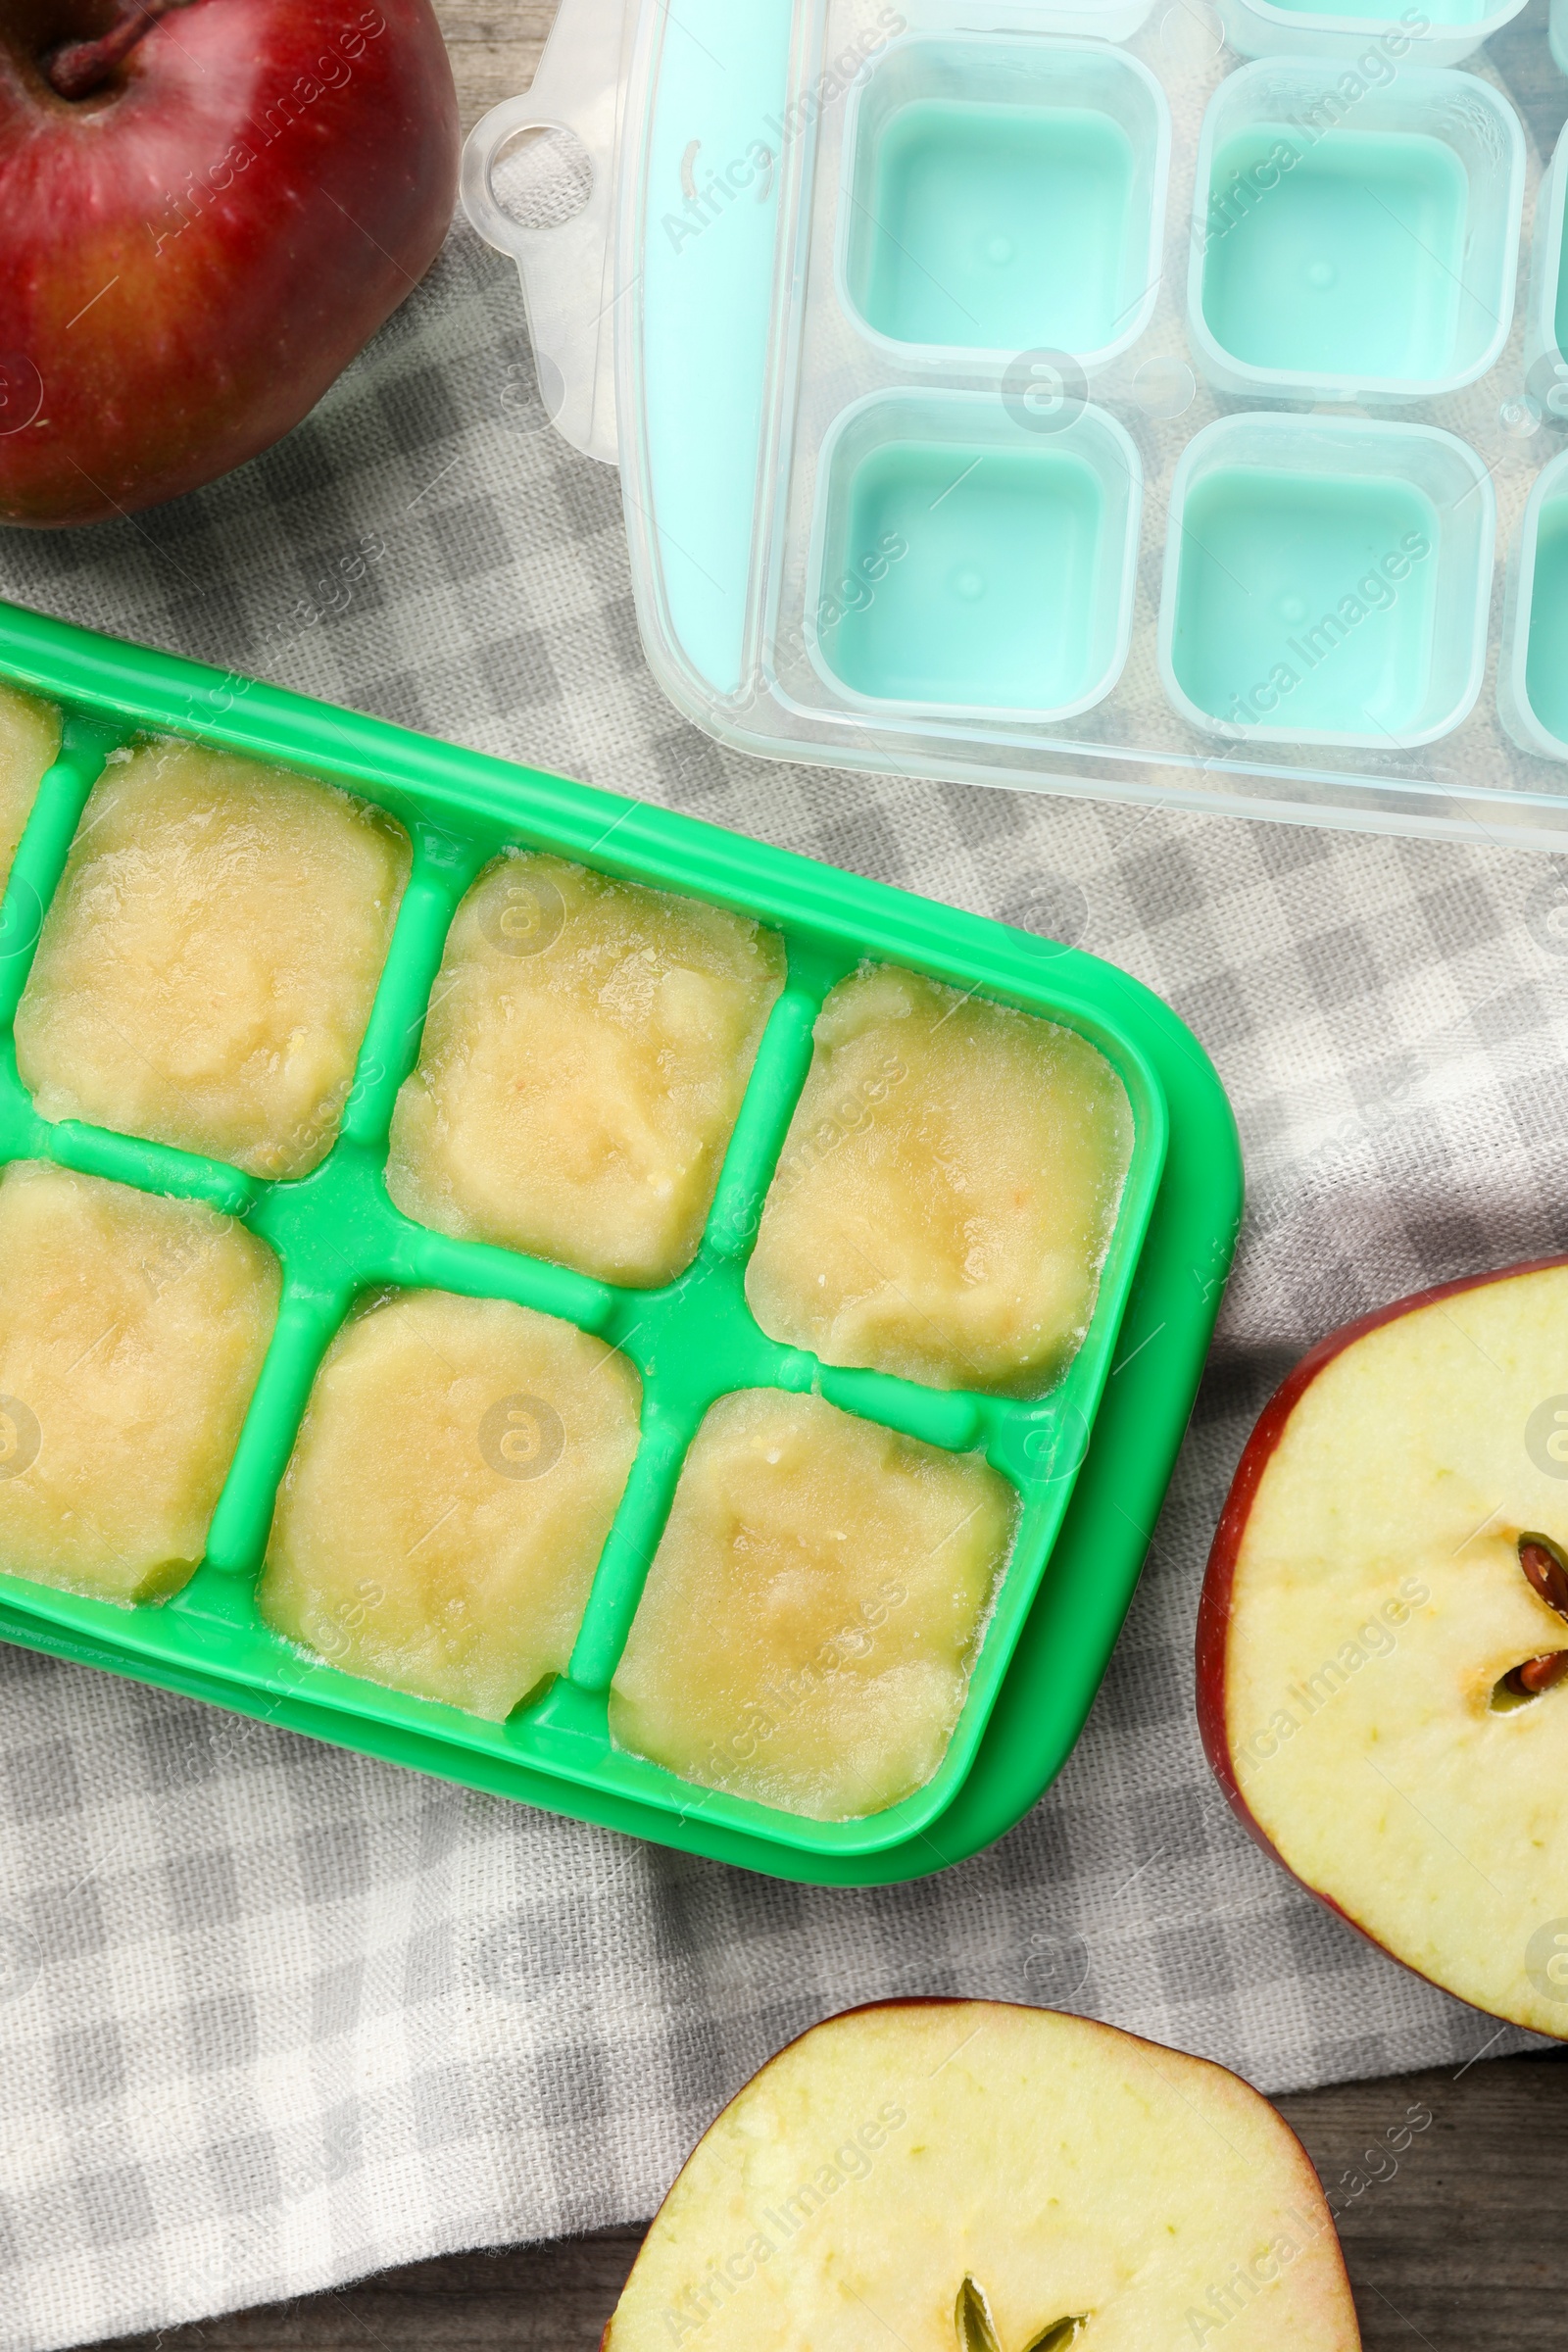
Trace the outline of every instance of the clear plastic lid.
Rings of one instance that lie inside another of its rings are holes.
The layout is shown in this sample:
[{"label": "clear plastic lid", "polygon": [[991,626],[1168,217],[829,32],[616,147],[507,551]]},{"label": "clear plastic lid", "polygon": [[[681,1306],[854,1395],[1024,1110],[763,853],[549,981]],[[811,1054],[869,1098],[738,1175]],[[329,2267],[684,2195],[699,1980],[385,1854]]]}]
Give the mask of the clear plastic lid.
[{"label": "clear plastic lid", "polygon": [[[578,446],[620,459],[638,610],[651,664],[681,710],[726,744],[799,760],[1344,824],[1558,844],[1568,832],[1557,697],[1519,684],[1568,661],[1568,564],[1554,559],[1563,501],[1532,496],[1568,424],[1563,168],[1542,169],[1568,98],[1545,36],[1464,0],[1335,16],[1251,0],[1083,0],[1073,9],[962,0],[566,0],[528,106],[590,147],[598,222],[614,184],[614,248],[561,269],[548,227],[491,237],[520,258],[542,366],[572,346],[559,416]],[[491,187],[498,131],[516,136],[504,108],[474,136],[469,172]],[[596,338],[572,334],[594,296]]]}]

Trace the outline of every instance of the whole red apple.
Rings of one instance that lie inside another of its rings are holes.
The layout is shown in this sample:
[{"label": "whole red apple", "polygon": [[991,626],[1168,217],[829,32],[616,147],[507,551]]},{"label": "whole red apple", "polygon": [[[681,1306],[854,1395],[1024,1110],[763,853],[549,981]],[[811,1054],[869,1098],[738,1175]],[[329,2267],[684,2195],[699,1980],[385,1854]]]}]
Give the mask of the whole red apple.
[{"label": "whole red apple", "polygon": [[427,269],[443,241],[455,199],[461,134],[451,69],[428,0],[0,0],[0,520],[46,527],[131,513],[197,488],[265,450],[299,421]]}]

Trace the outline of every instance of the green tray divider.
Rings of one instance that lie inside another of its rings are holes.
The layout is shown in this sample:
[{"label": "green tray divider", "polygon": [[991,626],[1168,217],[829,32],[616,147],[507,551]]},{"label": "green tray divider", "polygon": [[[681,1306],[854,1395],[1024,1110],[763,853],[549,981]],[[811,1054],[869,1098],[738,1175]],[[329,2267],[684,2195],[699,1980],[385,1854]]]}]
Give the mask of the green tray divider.
[{"label": "green tray divider", "polygon": [[981,1447],[999,1409],[998,1400],[963,1391],[938,1391],[882,1372],[820,1363],[815,1384],[823,1397],[838,1408],[949,1451],[965,1452]]},{"label": "green tray divider", "polygon": [[617,1295],[612,1286],[545,1260],[532,1258],[490,1245],[448,1236],[418,1226],[387,1205],[398,1226],[392,1246],[376,1266],[377,1276],[402,1288],[430,1288],[474,1298],[501,1298],[572,1323],[594,1336],[604,1337],[616,1312]]},{"label": "green tray divider", "polygon": [[381,1168],[396,1093],[416,1058],[426,1006],[452,918],[466,885],[490,853],[486,841],[458,838],[414,816],[410,821],[412,864],[335,1142],[326,1158],[305,1177],[251,1191],[241,1213],[282,1260],[283,1282],[277,1320],[210,1528],[206,1561],[184,1592],[188,1603],[201,1600],[214,1583],[255,1579],[265,1556],[276,1497],[319,1364],[359,1293],[372,1284],[377,1267],[402,1269],[405,1222],[386,1198]]},{"label": "green tray divider", "polygon": [[464,894],[495,851],[487,838],[458,838],[446,830],[416,821],[412,828],[414,857],[382,976],[361,1049],[354,1083],[344,1107],[340,1134],[365,1147],[385,1147],[398,1091],[417,1061],[425,1018],[451,925]]},{"label": "green tray divider", "polygon": [[640,1445],[598,1567],[572,1654],[570,1678],[587,1690],[607,1689],[621,1654],[671,1503],[685,1454],[710,1405],[736,1390],[763,1386],[809,1389],[813,1359],[771,1341],[758,1328],[745,1300],[743,1266],[706,1244],[691,1268],[663,1291],[619,1293],[602,1335],[633,1359],[645,1383]]},{"label": "green tray divider", "polygon": [[154,1194],[174,1197],[204,1203],[222,1215],[246,1218],[267,1190],[265,1183],[229,1165],[179,1149],[74,1120],[51,1123],[40,1121],[43,1150],[58,1165]]},{"label": "green tray divider", "polygon": [[787,984],[769,1012],[722,1164],[699,1255],[687,1272],[659,1292],[620,1291],[603,1333],[637,1363],[645,1386],[639,1449],[598,1566],[570,1659],[569,1683],[589,1693],[607,1691],[622,1653],[672,1501],[687,1451],[708,1409],[722,1396],[750,1386],[810,1387],[814,1359],[770,1341],[757,1326],[744,1295],[744,1265],[755,1244],[763,1200],[810,1066],[814,1024],[827,991],[854,966],[855,957],[795,941],[788,943]]},{"label": "green tray divider", "polygon": [[320,1361],[343,1319],[348,1301],[339,1294],[285,1285],[273,1333],[209,1531],[206,1566],[233,1577],[254,1578],[261,1567],[270,1530],[276,1492],[288,1464],[300,1421]]},{"label": "green tray divider", "polygon": [[125,741],[130,729],[78,714],[66,714],[59,757],[40,781],[6,884],[3,907],[0,911],[0,1019],[9,1029],[27,980],[46,912],[60,879],[89,795],[111,753]]},{"label": "green tray divider", "polygon": [[1091,1422],[1068,1384],[1041,1405],[996,1415],[986,1448],[991,1464],[1028,1495],[1036,1490],[1051,1490],[1074,1475],[1084,1459]]},{"label": "green tray divider", "polygon": [[710,1253],[745,1261],[754,1248],[764,1200],[811,1064],[814,1025],[827,993],[856,966],[857,958],[802,941],[789,941],[787,985],[771,1009],[720,1174],[704,1240]]},{"label": "green tray divider", "polygon": [[606,1692],[618,1663],[673,1499],[675,1486],[702,1413],[669,1412],[645,1400],[638,1451],[596,1572],[588,1603],[572,1650],[567,1678],[579,1690]]},{"label": "green tray divider", "polygon": [[0,1033],[0,1162],[49,1156],[49,1124],[38,1116],[17,1071],[14,1033],[8,1024]]},{"label": "green tray divider", "polygon": [[517,1744],[531,1756],[596,1763],[612,1752],[608,1724],[608,1680],[590,1685],[574,1674],[557,1678],[523,1718],[513,1718],[521,1736]]},{"label": "green tray divider", "polygon": [[394,1242],[393,1213],[381,1184],[379,1152],[341,1136],[325,1159],[306,1176],[268,1187],[256,1200],[246,1221],[282,1258],[290,1284],[312,1294],[347,1301],[376,1279],[374,1269]]}]

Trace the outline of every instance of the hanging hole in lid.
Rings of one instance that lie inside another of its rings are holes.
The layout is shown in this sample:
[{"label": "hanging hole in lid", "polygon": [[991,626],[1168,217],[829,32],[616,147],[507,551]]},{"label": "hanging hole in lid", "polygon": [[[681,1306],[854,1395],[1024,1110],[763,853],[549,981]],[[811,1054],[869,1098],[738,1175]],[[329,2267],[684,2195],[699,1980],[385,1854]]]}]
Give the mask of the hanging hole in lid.
[{"label": "hanging hole in lid", "polygon": [[504,142],[490,163],[489,189],[498,209],[519,228],[532,231],[562,227],[579,215],[589,202],[593,186],[593,164],[587,149],[575,134],[563,126],[549,124],[525,126]]}]

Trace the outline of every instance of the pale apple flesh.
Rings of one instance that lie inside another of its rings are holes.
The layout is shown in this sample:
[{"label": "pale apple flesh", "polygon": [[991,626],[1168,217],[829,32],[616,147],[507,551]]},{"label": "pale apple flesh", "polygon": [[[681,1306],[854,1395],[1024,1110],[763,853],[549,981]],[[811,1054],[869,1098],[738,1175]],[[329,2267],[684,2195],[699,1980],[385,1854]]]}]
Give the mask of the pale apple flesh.
[{"label": "pale apple flesh", "polygon": [[1088,2020],[980,2000],[893,2003],[852,2012],[813,2029],[772,2060],[726,2107],[691,2155],[653,2224],[606,2333],[603,2352],[858,2352],[884,2341],[928,2352],[1138,2352],[1221,2341],[1228,2352],[1356,2352],[1360,2336],[1331,2217],[1305,2152],[1267,2101],[1227,2071]]},{"label": "pale apple flesh", "polygon": [[1211,1553],[1199,1629],[1199,1710],[1209,1759],[1247,1827],[1309,1888],[1395,1957],[1474,2006],[1551,2035],[1568,2033],[1568,1685],[1552,1662],[1568,1648],[1568,1620],[1554,1603],[1568,1528],[1568,1263],[1547,1262],[1484,1277],[1404,1302],[1321,1344],[1268,1406],[1243,1458]]}]

